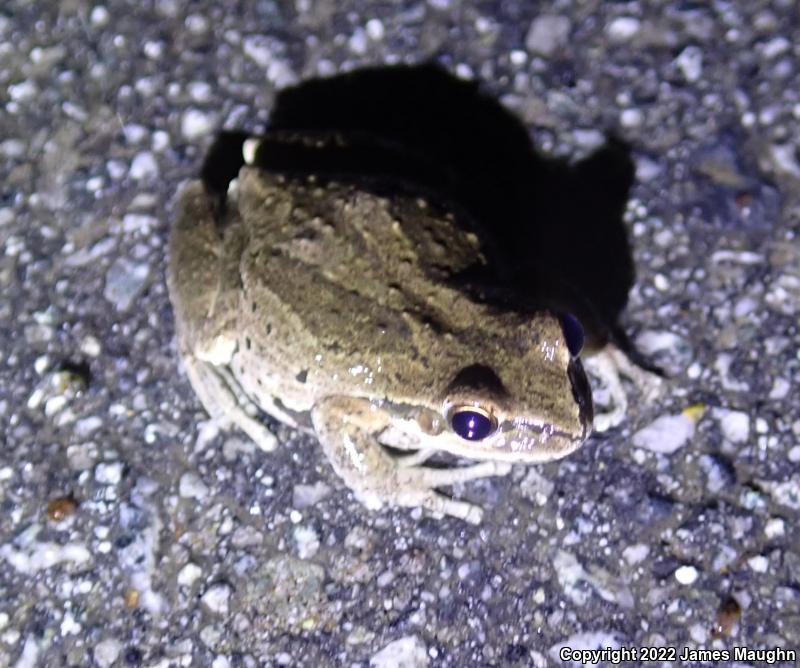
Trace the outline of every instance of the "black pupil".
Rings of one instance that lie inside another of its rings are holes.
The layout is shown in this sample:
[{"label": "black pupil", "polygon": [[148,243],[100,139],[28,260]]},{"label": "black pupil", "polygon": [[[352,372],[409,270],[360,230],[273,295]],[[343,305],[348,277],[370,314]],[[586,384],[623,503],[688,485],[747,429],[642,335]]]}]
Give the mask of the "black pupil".
[{"label": "black pupil", "polygon": [[583,328],[579,320],[574,315],[567,313],[561,314],[561,322],[562,330],[566,343],[568,349],[572,357],[578,356],[583,348],[585,336]]},{"label": "black pupil", "polygon": [[485,415],[479,412],[468,410],[462,410],[453,415],[451,422],[453,430],[461,437],[467,440],[473,441],[482,440],[493,431],[493,421]]}]

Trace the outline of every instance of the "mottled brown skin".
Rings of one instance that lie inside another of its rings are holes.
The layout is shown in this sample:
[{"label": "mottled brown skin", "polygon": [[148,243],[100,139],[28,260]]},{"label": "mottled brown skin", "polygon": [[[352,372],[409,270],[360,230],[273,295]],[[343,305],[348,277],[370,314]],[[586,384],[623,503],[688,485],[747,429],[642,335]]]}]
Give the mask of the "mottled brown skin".
[{"label": "mottled brown skin", "polygon": [[[457,272],[483,260],[475,237],[461,230],[447,213],[413,196],[379,197],[350,184],[291,180],[245,165],[229,191],[224,213],[220,214],[200,182],[190,182],[181,195],[170,241],[169,290],[175,310],[179,345],[192,385],[210,414],[243,429],[264,449],[274,448],[274,437],[244,409],[249,402],[286,423],[314,431],[338,475],[367,503],[415,506],[479,523],[483,510],[439,493],[436,488],[476,478],[506,473],[511,462],[530,463],[558,459],[577,449],[591,431],[591,402],[580,362],[569,355],[558,318],[550,313],[524,314],[479,303],[446,281]],[[498,429],[482,441],[467,441],[450,427],[451,412],[463,406],[477,406],[495,421]],[[425,466],[425,459],[439,450],[482,461],[470,467],[436,468]],[[385,444],[410,452],[400,457]]]}]

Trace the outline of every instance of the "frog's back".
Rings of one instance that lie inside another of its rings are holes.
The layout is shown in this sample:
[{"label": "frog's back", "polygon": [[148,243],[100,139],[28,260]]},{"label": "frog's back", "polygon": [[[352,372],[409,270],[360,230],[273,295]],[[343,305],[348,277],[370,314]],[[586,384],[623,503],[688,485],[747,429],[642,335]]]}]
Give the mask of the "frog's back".
[{"label": "frog's back", "polygon": [[266,348],[253,355],[253,362],[266,356],[283,378],[299,378],[296,392],[322,394],[341,385],[341,374],[351,374],[355,392],[361,384],[364,396],[379,396],[409,384],[409,377],[423,375],[435,386],[439,375],[442,383],[458,364],[459,334],[473,325],[480,307],[446,282],[448,277],[482,260],[477,238],[457,227],[450,216],[421,199],[403,196],[386,199],[349,184],[299,181],[245,168],[239,178],[239,210],[249,239],[241,263],[246,329],[267,335]]}]

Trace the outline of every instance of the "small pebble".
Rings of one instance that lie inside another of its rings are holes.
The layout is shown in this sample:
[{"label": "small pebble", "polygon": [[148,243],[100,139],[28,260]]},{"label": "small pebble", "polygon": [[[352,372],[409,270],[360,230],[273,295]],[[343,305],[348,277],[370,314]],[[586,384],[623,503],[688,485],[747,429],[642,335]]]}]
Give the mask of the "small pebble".
[{"label": "small pebble", "polygon": [[101,462],[95,467],[94,478],[98,483],[108,485],[115,485],[119,483],[122,477],[123,465],[121,462]]},{"label": "small pebble", "polygon": [[619,42],[628,41],[640,31],[641,23],[636,17],[623,17],[614,18],[607,26],[606,31],[607,35],[613,40]]},{"label": "small pebble", "polygon": [[102,668],[110,668],[119,657],[122,647],[121,643],[117,640],[112,638],[107,638],[95,644],[92,650],[92,654],[95,662]]},{"label": "small pebble", "polygon": [[701,50],[697,47],[693,46],[688,46],[681,52],[675,60],[675,63],[680,70],[687,82],[693,83],[699,80],[702,75],[702,59],[703,55]]},{"label": "small pebble", "polygon": [[548,58],[568,43],[571,27],[571,23],[568,17],[559,15],[543,14],[534,19],[528,31],[525,42],[527,49],[531,52]]},{"label": "small pebble", "polygon": [[379,41],[383,39],[385,33],[383,23],[379,19],[373,18],[366,22],[366,32],[369,38],[374,41]]},{"label": "small pebble", "polygon": [[298,556],[302,559],[309,559],[314,557],[318,551],[320,546],[320,542],[319,537],[313,527],[307,525],[294,527],[293,535],[297,549]]},{"label": "small pebble", "polygon": [[183,137],[189,141],[194,141],[209,134],[214,128],[216,124],[216,118],[214,114],[204,112],[198,109],[192,108],[184,112],[181,121],[181,132]]},{"label": "small pebble", "polygon": [[104,297],[113,304],[118,311],[123,312],[128,310],[145,285],[149,276],[150,266],[146,263],[135,263],[124,257],[120,257],[112,263],[107,272],[104,293]]},{"label": "small pebble", "polygon": [[208,496],[209,489],[197,474],[191,472],[187,472],[182,475],[179,482],[179,493],[181,497],[187,498],[202,499]]},{"label": "small pebble", "polygon": [[177,581],[180,586],[191,586],[202,574],[202,569],[196,564],[192,562],[189,562],[180,570],[177,577]]},{"label": "small pebble", "polygon": [[699,574],[696,568],[692,566],[685,565],[678,568],[674,573],[676,580],[683,585],[692,585],[697,579]]},{"label": "small pebble", "polygon": [[97,5],[92,10],[90,14],[90,23],[95,27],[103,27],[108,24],[110,17],[109,11],[103,5]]},{"label": "small pebble", "polygon": [[682,413],[675,415],[667,415],[659,417],[650,424],[634,434],[632,438],[633,445],[654,452],[664,454],[672,454],[687,444],[694,434],[696,421]]},{"label": "small pebble", "polygon": [[374,668],[426,668],[429,664],[429,657],[424,644],[417,636],[406,636],[390,643],[370,658],[369,665]]},{"label": "small pebble", "polygon": [[227,615],[229,610],[229,602],[232,591],[231,587],[226,584],[218,584],[211,587],[202,595],[201,600],[211,612],[222,615]]},{"label": "small pebble", "polygon": [[721,430],[725,438],[734,443],[744,443],[748,440],[750,429],[750,418],[746,413],[739,411],[735,411],[724,409],[715,409],[714,414],[719,421]]}]

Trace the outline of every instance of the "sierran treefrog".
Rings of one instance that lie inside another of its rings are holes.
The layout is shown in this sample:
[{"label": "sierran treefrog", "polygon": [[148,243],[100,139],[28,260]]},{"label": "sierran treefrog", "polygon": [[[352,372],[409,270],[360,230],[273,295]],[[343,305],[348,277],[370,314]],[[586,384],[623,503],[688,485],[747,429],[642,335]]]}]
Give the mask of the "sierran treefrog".
[{"label": "sierran treefrog", "polygon": [[[578,354],[581,333],[570,317],[547,311],[528,312],[479,302],[447,281],[454,274],[483,260],[478,238],[455,224],[455,214],[439,204],[408,193],[377,195],[352,180],[291,178],[254,165],[259,140],[244,141],[244,162],[221,204],[201,180],[190,181],[181,192],[171,233],[168,284],[174,309],[179,349],[192,385],[209,414],[243,430],[265,451],[275,448],[276,439],[256,417],[255,407],[287,424],[315,434],[335,471],[368,506],[392,505],[414,507],[479,523],[484,512],[479,506],[444,495],[438,488],[479,478],[507,474],[512,463],[536,463],[562,458],[577,449],[591,433],[593,413],[590,389]],[[439,451],[479,461],[469,466],[433,467],[427,460]]]}]

